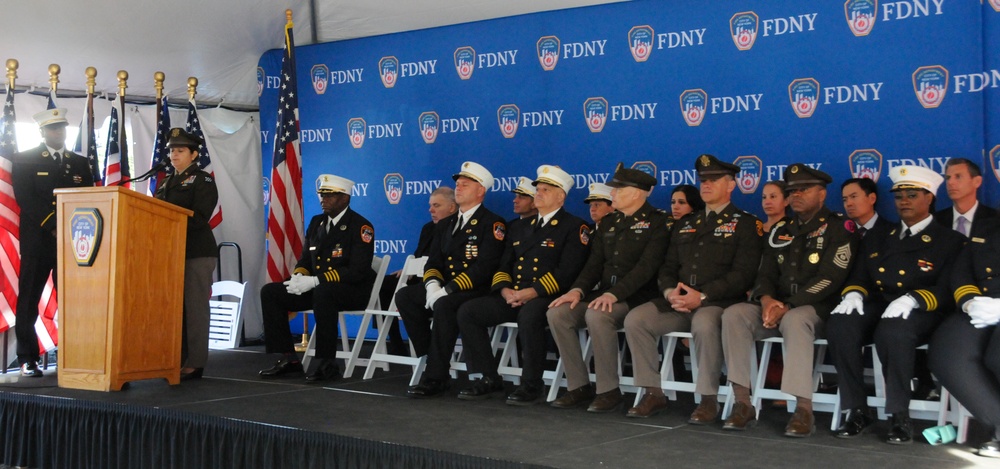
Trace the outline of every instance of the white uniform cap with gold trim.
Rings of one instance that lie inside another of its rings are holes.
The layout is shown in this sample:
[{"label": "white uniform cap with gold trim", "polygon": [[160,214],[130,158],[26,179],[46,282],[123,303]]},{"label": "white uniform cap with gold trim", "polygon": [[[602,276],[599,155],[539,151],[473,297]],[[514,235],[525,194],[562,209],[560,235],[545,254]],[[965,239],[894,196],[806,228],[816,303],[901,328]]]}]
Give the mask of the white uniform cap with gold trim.
[{"label": "white uniform cap with gold trim", "polygon": [[571,175],[557,166],[547,165],[540,165],[537,170],[537,178],[532,184],[537,186],[538,183],[543,183],[558,187],[568,194],[569,190],[573,187],[574,181]]},{"label": "white uniform cap with gold trim", "polygon": [[891,167],[889,176],[893,184],[891,190],[892,192],[909,189],[924,189],[935,196],[939,187],[944,181],[943,176],[925,167],[909,165]]},{"label": "white uniform cap with gold trim", "polygon": [[50,109],[34,114],[33,117],[39,127],[45,127],[53,125],[67,125],[66,112],[66,108],[53,108],[55,109]]},{"label": "white uniform cap with gold trim", "polygon": [[591,183],[589,187],[589,196],[583,202],[588,204],[593,201],[600,200],[604,200],[611,204],[612,200],[611,193],[612,188],[602,183]]},{"label": "white uniform cap with gold trim", "polygon": [[321,174],[316,181],[316,189],[318,194],[331,193],[342,193],[350,195],[353,188],[354,182],[345,178],[330,174]]},{"label": "white uniform cap with gold trim", "polygon": [[521,176],[519,180],[518,184],[511,192],[534,198],[536,192],[531,179],[527,177]]},{"label": "white uniform cap with gold trim", "polygon": [[453,175],[453,180],[456,180],[460,177],[466,177],[479,183],[488,191],[492,189],[494,179],[491,173],[483,166],[474,162],[468,161],[463,163],[460,172]]}]

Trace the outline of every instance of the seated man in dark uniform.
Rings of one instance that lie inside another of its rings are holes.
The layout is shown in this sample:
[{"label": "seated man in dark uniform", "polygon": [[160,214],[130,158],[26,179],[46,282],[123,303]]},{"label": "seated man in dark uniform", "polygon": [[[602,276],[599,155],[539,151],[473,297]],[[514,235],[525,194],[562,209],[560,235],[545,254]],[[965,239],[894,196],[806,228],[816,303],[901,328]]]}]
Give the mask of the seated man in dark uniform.
[{"label": "seated man in dark uniform", "polygon": [[293,275],[288,281],[268,283],[260,291],[267,353],[279,353],[283,355],[273,367],[260,371],[261,378],[268,379],[304,371],[295,351],[287,315],[289,311],[314,310],[317,366],[306,377],[307,382],[331,380],[340,377],[336,359],[339,311],[364,309],[377,274],[371,269],[375,236],[373,225],[364,217],[349,208],[353,182],[335,175],[323,174],[315,181],[323,213],[312,218],[306,232],[302,256],[296,265]]}]

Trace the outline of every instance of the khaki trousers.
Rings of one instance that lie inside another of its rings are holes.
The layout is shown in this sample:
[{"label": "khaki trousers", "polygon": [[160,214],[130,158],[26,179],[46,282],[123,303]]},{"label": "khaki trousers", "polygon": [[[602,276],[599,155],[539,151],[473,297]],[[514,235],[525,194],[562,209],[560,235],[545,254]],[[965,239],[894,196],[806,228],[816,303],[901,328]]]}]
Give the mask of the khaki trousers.
[{"label": "khaki trousers", "polygon": [[569,390],[577,389],[590,383],[588,367],[584,360],[577,330],[587,327],[591,339],[597,382],[597,393],[603,393],[619,387],[618,359],[619,347],[617,330],[621,328],[628,311],[627,303],[621,301],[614,304],[611,313],[588,309],[587,305],[598,295],[592,294],[587,296],[571,309],[568,303],[548,310],[546,314],[549,326],[556,343],[565,368]]}]

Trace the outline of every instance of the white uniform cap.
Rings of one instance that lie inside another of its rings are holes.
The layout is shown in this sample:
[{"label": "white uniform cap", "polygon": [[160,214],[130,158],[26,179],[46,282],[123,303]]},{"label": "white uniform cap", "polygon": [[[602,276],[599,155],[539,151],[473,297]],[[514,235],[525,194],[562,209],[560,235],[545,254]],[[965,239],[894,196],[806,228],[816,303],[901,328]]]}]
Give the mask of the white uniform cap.
[{"label": "white uniform cap", "polygon": [[545,183],[560,188],[567,194],[574,184],[574,181],[572,176],[557,166],[547,165],[538,166],[537,173],[537,179],[531,184]]},{"label": "white uniform cap", "polygon": [[316,181],[316,189],[318,194],[329,193],[344,193],[350,195],[352,192],[354,182],[345,178],[330,174],[321,174]]},{"label": "white uniform cap", "polygon": [[919,166],[897,166],[890,169],[890,178],[893,183],[891,191],[896,191],[910,189],[922,189],[926,190],[935,196],[938,189],[944,180],[943,176],[930,169]]},{"label": "white uniform cap", "polygon": [[37,123],[41,127],[60,124],[64,125],[68,124],[66,117],[66,108],[53,108],[55,109],[50,109],[34,114],[33,118]]},{"label": "white uniform cap", "polygon": [[598,200],[603,200],[610,203],[612,201],[611,192],[612,188],[602,183],[591,183],[589,187],[589,195],[584,201],[584,203],[588,203]]},{"label": "white uniform cap", "polygon": [[522,176],[519,179],[518,185],[510,192],[512,192],[534,198],[536,191],[532,183],[532,179]]},{"label": "white uniform cap", "polygon": [[479,183],[488,191],[492,189],[494,179],[491,173],[484,167],[477,163],[468,161],[463,163],[460,172],[453,175],[453,180],[456,180],[460,177],[466,177]]}]

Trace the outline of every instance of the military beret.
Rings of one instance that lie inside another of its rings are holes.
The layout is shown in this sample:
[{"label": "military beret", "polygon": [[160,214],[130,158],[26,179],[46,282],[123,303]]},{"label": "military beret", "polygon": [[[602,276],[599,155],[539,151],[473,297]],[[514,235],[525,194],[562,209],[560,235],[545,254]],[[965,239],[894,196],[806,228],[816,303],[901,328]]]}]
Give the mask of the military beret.
[{"label": "military beret", "polygon": [[654,177],[640,170],[625,168],[623,163],[619,162],[611,181],[606,184],[611,188],[634,187],[649,192],[656,183],[656,181]]},{"label": "military beret", "polygon": [[799,187],[813,185],[818,185],[825,186],[832,182],[832,177],[824,172],[810,167],[801,163],[795,163],[786,168],[783,178],[786,183],[786,190],[790,190]]}]

